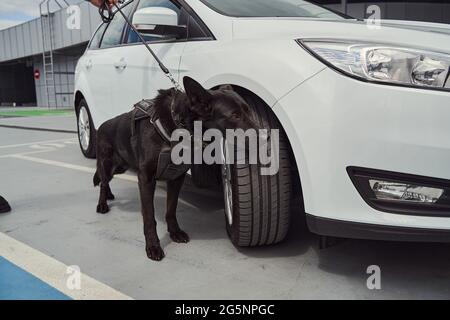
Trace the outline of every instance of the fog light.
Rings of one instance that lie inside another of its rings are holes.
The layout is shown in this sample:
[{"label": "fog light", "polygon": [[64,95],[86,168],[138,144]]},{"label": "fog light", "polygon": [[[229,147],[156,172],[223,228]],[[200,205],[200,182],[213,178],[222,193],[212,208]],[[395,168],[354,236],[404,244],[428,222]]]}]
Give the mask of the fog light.
[{"label": "fog light", "polygon": [[390,200],[405,201],[421,203],[435,203],[441,198],[444,193],[444,189],[433,188],[414,185],[391,182],[376,180],[369,180],[370,187],[371,187],[377,199],[384,200]]},{"label": "fog light", "polygon": [[367,203],[376,210],[391,213],[419,216],[429,216],[450,217],[450,180],[408,174],[356,167],[348,167],[347,170],[352,181],[360,194]]}]

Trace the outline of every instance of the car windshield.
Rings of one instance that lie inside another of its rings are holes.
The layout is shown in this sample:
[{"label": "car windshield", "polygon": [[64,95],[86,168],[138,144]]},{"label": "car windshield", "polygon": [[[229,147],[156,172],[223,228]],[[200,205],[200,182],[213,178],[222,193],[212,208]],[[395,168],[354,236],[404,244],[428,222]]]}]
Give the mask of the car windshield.
[{"label": "car windshield", "polygon": [[349,18],[344,15],[304,0],[201,0],[207,5],[219,13],[229,16],[238,17],[301,17],[312,18],[335,19],[340,19]]}]

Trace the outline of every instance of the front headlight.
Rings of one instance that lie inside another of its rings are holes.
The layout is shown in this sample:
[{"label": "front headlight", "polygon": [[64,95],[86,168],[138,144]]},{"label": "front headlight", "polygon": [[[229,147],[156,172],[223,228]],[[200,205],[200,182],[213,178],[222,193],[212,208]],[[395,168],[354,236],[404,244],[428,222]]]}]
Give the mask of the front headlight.
[{"label": "front headlight", "polygon": [[307,40],[299,40],[298,42],[317,57],[341,71],[349,75],[357,77],[365,80],[412,86],[432,88],[450,88],[450,55],[420,50],[389,45],[361,43],[343,41]]}]

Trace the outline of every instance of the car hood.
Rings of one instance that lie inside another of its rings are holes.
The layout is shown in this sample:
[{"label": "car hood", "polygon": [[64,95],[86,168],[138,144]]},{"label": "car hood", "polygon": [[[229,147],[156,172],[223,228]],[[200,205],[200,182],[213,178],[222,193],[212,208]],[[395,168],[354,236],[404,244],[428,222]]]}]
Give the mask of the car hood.
[{"label": "car hood", "polygon": [[233,39],[265,39],[269,40],[292,39],[304,39],[308,38],[350,40],[354,40],[364,42],[373,42],[406,46],[427,49],[432,49],[439,52],[445,52],[450,53],[450,26],[441,24],[384,20],[379,28],[369,28],[365,21],[355,20],[331,20],[296,18],[241,18],[233,20]]}]

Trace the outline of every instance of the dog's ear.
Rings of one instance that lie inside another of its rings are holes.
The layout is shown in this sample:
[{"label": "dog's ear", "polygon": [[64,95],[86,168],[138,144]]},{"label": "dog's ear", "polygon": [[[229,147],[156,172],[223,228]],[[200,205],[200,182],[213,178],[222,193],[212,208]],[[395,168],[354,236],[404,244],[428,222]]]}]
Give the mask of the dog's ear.
[{"label": "dog's ear", "polygon": [[221,90],[234,91],[233,87],[230,85],[223,85],[219,87],[219,90]]},{"label": "dog's ear", "polygon": [[185,90],[187,95],[190,102],[191,110],[200,115],[205,115],[210,112],[210,108],[209,103],[212,97],[212,95],[198,83],[198,82],[191,78],[186,76],[183,80]]}]

